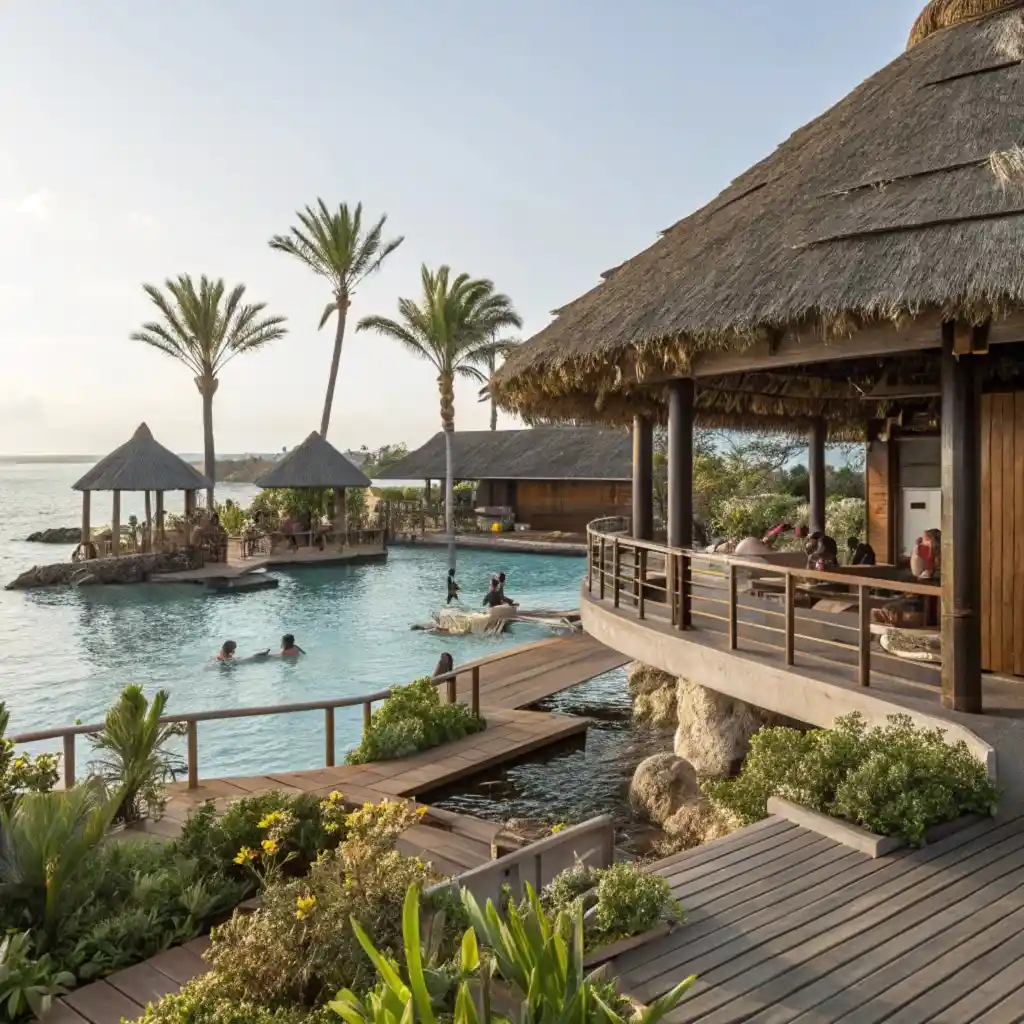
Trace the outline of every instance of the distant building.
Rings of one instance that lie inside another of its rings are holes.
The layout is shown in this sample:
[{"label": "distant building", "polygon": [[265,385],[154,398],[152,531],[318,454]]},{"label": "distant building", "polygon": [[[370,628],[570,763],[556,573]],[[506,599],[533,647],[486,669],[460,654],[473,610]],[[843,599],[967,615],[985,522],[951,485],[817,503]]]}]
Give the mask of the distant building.
[{"label": "distant building", "polygon": [[[626,430],[590,427],[542,427],[519,430],[454,432],[452,441],[455,481],[476,481],[475,507],[510,507],[516,522],[541,531],[582,532],[589,521],[606,516],[631,514],[632,440]],[[444,480],[446,473],[444,433],[439,432],[421,447],[376,476],[382,480]]]}]

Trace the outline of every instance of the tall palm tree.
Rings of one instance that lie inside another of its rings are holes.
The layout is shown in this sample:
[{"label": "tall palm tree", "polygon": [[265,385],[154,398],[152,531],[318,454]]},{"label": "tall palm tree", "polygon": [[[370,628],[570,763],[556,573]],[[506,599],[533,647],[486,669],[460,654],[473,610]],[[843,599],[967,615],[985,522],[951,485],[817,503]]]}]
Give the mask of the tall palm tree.
[{"label": "tall palm tree", "polygon": [[269,242],[271,248],[290,254],[330,282],[333,296],[322,314],[318,329],[322,329],[333,313],[337,313],[335,340],[320,430],[321,437],[327,437],[349,308],[356,286],[367,276],[380,269],[383,262],[404,240],[402,236],[386,241],[382,240],[386,214],[364,232],[362,222],[362,206],[360,202],[351,212],[347,204],[341,204],[336,212],[331,212],[321,198],[315,206],[296,213],[302,227],[292,227],[290,235],[275,235]]},{"label": "tall palm tree", "polygon": [[[130,334],[131,340],[143,342],[182,362],[192,372],[203,403],[204,461],[205,474],[212,483],[215,477],[215,451],[212,408],[221,369],[237,355],[256,350],[286,334],[285,316],[264,316],[265,303],[244,304],[245,285],[237,285],[228,294],[223,279],[214,281],[203,275],[200,279],[198,289],[189,274],[173,279],[166,279],[163,291],[155,285],[145,284],[144,289],[163,319],[143,324],[141,330]],[[213,487],[207,490],[207,507],[213,509]]]},{"label": "tall palm tree", "polygon": [[506,295],[495,292],[491,281],[462,274],[452,279],[449,266],[442,266],[434,273],[424,264],[421,269],[422,297],[419,302],[406,298],[398,299],[399,320],[376,316],[364,317],[356,330],[371,330],[397,341],[413,354],[431,363],[437,371],[442,425],[446,443],[446,471],[445,508],[450,567],[455,567],[454,518],[454,473],[452,443],[454,427],[454,382],[456,377],[479,380],[480,372],[476,367],[498,333],[509,328],[520,328],[523,323]]},{"label": "tall palm tree", "polygon": [[497,425],[497,399],[492,390],[492,384],[498,365],[498,358],[504,360],[512,350],[522,343],[518,338],[493,339],[489,345],[480,350],[477,366],[478,372],[476,377],[477,381],[485,386],[481,387],[479,402],[490,401],[490,431],[496,431]]}]

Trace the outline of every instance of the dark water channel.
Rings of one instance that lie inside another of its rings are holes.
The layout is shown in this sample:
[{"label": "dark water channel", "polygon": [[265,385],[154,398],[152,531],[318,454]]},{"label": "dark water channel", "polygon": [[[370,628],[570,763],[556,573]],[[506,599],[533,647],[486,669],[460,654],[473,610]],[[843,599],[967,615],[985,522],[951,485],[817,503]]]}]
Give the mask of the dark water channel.
[{"label": "dark water channel", "polygon": [[633,814],[628,801],[629,784],[636,766],[646,757],[672,748],[672,733],[633,723],[631,701],[625,670],[615,670],[539,703],[535,709],[590,718],[593,722],[585,735],[448,788],[430,793],[430,804],[498,823],[521,818],[533,822],[574,824],[601,814],[610,814],[615,821],[620,846],[644,854],[661,832]]}]

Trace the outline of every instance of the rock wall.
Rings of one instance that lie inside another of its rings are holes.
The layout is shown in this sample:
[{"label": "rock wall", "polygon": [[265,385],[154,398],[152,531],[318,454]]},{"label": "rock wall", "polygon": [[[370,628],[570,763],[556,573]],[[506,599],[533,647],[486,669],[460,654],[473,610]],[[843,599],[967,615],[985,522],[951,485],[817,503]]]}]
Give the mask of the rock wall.
[{"label": "rock wall", "polygon": [[202,564],[202,553],[198,549],[184,548],[172,553],[157,553],[98,559],[82,562],[66,562],[34,567],[28,570],[6,585],[5,589],[10,590],[73,585],[101,585],[143,582],[153,575],[199,568]]}]

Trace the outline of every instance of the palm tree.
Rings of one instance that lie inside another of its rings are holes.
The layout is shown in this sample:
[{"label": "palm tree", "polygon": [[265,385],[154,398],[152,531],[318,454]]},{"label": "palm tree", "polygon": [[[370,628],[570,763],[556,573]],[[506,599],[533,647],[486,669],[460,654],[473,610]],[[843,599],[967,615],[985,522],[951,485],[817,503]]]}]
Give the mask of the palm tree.
[{"label": "palm tree", "polygon": [[362,222],[362,206],[360,202],[351,212],[347,204],[341,204],[335,214],[331,212],[322,199],[318,199],[316,208],[308,207],[296,214],[302,227],[292,227],[290,235],[275,235],[269,242],[271,248],[294,256],[331,284],[333,297],[323,311],[318,329],[322,329],[333,313],[337,313],[336,334],[320,430],[321,437],[327,437],[349,307],[357,285],[367,276],[380,269],[383,262],[404,240],[402,236],[386,241],[382,238],[386,214],[364,233]]},{"label": "palm tree", "polygon": [[[243,304],[245,285],[237,285],[226,295],[225,281],[200,277],[198,290],[190,275],[181,275],[176,279],[166,279],[163,292],[157,286],[146,284],[143,288],[162,316],[162,320],[145,323],[140,331],[131,334],[131,340],[143,342],[177,359],[190,369],[203,402],[204,456],[205,474],[212,483],[215,477],[215,453],[212,406],[219,382],[218,373],[237,355],[256,350],[286,334],[285,316],[264,317],[265,303]],[[212,486],[207,492],[207,505],[212,511],[214,498]]]},{"label": "palm tree", "polygon": [[522,343],[518,338],[495,339],[487,346],[480,350],[478,366],[479,370],[476,378],[483,386],[480,391],[480,402],[490,401],[490,431],[496,431],[497,425],[497,399],[492,390],[492,384],[497,368],[498,358],[505,359],[511,351]]},{"label": "palm tree", "polygon": [[498,332],[523,325],[508,296],[495,292],[491,281],[460,274],[452,280],[449,266],[442,266],[434,273],[425,265],[421,267],[422,297],[419,303],[403,297],[398,302],[399,320],[376,316],[364,317],[356,330],[371,330],[397,341],[413,354],[431,363],[437,371],[442,425],[446,442],[446,471],[445,508],[450,567],[455,567],[454,520],[454,473],[452,443],[454,427],[454,382],[456,377],[480,380],[480,371],[476,368]]}]

